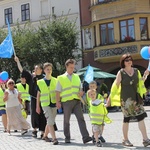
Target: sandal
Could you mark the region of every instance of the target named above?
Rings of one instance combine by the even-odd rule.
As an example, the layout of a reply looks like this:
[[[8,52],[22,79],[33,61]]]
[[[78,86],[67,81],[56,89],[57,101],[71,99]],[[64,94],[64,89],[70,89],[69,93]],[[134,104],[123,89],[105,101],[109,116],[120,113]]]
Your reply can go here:
[[[29,131],[27,129],[23,129],[21,132],[21,135],[23,135],[27,133]]]
[[[150,145],[150,139],[146,139],[148,140],[143,140],[143,143],[144,147],[148,147],[146,146]]]
[[[57,139],[55,139],[52,141],[53,145],[58,145],[59,143]]]
[[[45,140],[47,142],[52,142],[51,139],[50,139],[46,136],[45,138],[43,135],[42,140]]]
[[[123,140],[122,144],[125,146],[132,147],[134,145],[128,140]]]
[[[102,145],[101,141],[97,141],[99,142],[96,142],[96,146],[98,147],[102,147]]]

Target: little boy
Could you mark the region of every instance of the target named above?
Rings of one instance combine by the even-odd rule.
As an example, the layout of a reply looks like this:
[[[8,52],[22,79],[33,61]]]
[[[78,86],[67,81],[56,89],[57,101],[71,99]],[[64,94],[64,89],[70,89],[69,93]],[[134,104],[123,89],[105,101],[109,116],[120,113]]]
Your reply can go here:
[[[100,141],[99,139],[99,135],[103,134],[102,133],[102,129],[105,121],[105,123],[109,123],[113,122],[107,117],[108,112],[105,106],[104,105],[103,101],[99,99],[96,99],[96,97],[97,93],[95,89],[91,89],[93,90],[89,90],[88,94],[91,99],[90,104],[90,118],[92,126],[92,130],[95,140],[97,148],[98,147],[102,147],[101,139]]]
[[[97,83],[94,81],[93,81],[89,83],[89,90],[87,92],[86,97],[86,101],[88,108],[88,112],[90,112],[90,103],[91,99],[88,94],[90,90],[94,90],[92,89],[96,90],[97,88]],[[96,98],[102,100],[100,101],[104,102],[104,97],[100,94],[96,93]],[[104,124],[102,127],[102,132],[100,137],[98,138],[102,141],[101,142],[105,143],[106,142],[102,135],[104,128]]]

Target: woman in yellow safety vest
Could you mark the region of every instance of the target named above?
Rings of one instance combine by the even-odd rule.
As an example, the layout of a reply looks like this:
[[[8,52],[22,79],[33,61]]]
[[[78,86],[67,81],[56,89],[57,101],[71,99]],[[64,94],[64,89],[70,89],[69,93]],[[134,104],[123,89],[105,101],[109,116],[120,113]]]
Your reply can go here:
[[[149,145],[150,145],[150,140],[147,135],[144,119],[147,115],[143,107],[143,103],[142,103],[141,99],[146,92],[146,89],[144,85],[144,82],[146,78],[149,73],[147,69],[145,72],[143,78],[142,78],[140,73],[138,69],[137,68],[133,68],[133,59],[131,55],[129,54],[125,54],[121,57],[120,62],[121,69],[118,72],[116,78],[116,79],[112,86],[109,99],[107,104],[108,106],[110,101],[111,102],[111,106],[121,106],[122,111],[124,116],[123,125],[123,134],[124,138],[122,144],[126,146],[133,146],[133,144],[129,141],[128,136],[129,123],[131,119],[131,118],[135,117],[138,122],[139,130],[141,131],[143,138],[143,144],[145,147]],[[142,97],[139,99],[140,95]]]

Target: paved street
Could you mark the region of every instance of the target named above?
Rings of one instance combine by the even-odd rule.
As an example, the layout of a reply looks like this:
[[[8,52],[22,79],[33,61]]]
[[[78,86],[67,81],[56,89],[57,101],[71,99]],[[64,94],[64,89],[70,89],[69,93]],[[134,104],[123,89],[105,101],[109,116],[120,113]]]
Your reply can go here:
[[[36,139],[31,137],[31,129],[26,135],[22,136],[21,136],[20,132],[14,133],[12,131],[12,135],[10,137],[7,133],[3,133],[2,123],[0,120],[0,150],[51,150],[49,149],[62,150],[92,150],[96,149],[107,150],[121,150],[119,149],[128,150],[146,150],[150,149],[150,147],[144,148],[142,144],[142,137],[140,132],[138,129],[138,124],[135,122],[130,123],[130,128],[129,133],[130,141],[136,146],[131,148],[123,147],[121,143],[122,141],[122,113],[120,112],[111,111],[109,114],[109,118],[113,119],[113,123],[106,125],[104,130],[103,137],[105,137],[107,143],[103,144],[103,147],[97,147],[92,144],[92,142],[87,144],[83,144],[76,119],[74,115],[71,116],[71,135],[72,137],[71,144],[65,144],[64,142],[63,129],[63,115],[57,115],[56,121],[59,131],[56,132],[58,139],[60,143],[59,145],[52,145],[52,143],[48,143],[42,140],[40,140],[40,138]],[[146,118],[145,121],[149,137],[150,137],[150,107],[146,106],[145,108],[147,112],[149,117]],[[92,135],[91,132],[91,126],[89,118],[87,114],[84,114],[84,115],[86,122],[90,135]],[[30,123],[30,117],[29,115],[28,120]]]

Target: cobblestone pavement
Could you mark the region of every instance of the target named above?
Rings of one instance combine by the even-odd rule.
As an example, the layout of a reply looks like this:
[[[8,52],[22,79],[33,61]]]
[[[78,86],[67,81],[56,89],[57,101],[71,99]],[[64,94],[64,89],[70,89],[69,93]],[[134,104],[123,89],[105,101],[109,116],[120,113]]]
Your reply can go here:
[[[71,140],[71,144],[65,144],[64,142],[63,127],[63,114],[61,114],[57,115],[56,119],[56,123],[59,129],[56,133],[57,136],[59,141],[59,145],[52,145],[52,143],[46,142],[42,140],[39,138],[40,134],[39,132],[38,134],[38,138],[33,138],[31,137],[31,133],[32,129],[30,129],[28,133],[26,135],[22,136],[21,136],[20,132],[18,132],[14,133],[12,130],[12,134],[10,137],[7,133],[3,133],[2,121],[1,123],[0,121],[0,150],[49,150],[53,149],[58,150],[86,150],[84,149],[93,150],[97,149],[106,150],[121,150],[119,149],[128,150],[149,150],[150,148],[150,147],[144,148],[142,144],[142,137],[140,131],[138,130],[138,126],[137,122],[134,122],[130,123],[129,132],[130,141],[134,144],[135,147],[130,148],[122,146],[121,141],[122,143],[122,114],[119,110],[119,112],[112,111],[109,113],[109,117],[113,120],[113,123],[105,125],[103,136],[106,140],[106,143],[103,144],[103,147],[97,147],[92,144],[92,142],[85,144],[82,143],[82,139],[75,116],[73,114],[71,117],[70,127],[71,129],[71,135],[72,139]],[[146,106],[145,108],[147,112],[148,116],[145,120],[146,125],[149,138],[150,136],[150,107]],[[89,133],[92,135],[91,130],[91,126],[88,114],[84,114],[84,115]],[[30,115],[27,120],[30,122]]]

